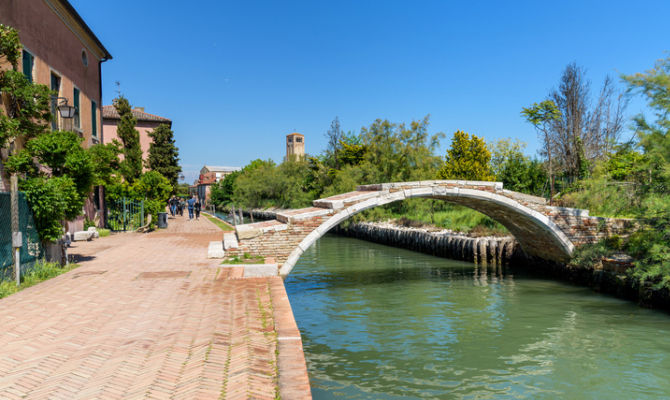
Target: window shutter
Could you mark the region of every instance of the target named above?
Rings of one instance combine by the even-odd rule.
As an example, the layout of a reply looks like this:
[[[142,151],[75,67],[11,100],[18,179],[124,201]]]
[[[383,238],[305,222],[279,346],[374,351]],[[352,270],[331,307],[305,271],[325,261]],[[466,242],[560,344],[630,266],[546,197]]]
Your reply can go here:
[[[22,53],[23,71],[24,74],[28,80],[28,81],[33,82],[33,71],[34,57],[28,52],[24,49]]]

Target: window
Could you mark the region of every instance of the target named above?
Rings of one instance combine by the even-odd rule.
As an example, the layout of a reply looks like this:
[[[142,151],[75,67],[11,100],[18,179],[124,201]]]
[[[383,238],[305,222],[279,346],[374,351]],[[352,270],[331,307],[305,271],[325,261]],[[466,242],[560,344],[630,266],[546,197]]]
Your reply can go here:
[[[79,89],[75,87],[73,91],[73,98],[75,110],[74,119],[74,127],[77,128],[81,128],[80,107],[80,91]]]
[[[86,67],[88,66],[88,59],[87,54],[85,50],[82,50],[82,52],[81,56],[83,65]]]
[[[97,138],[97,105],[95,101],[91,101],[91,113],[92,133],[92,137]]]
[[[302,138],[298,137],[296,138],[296,142],[300,143],[301,141],[302,143]]]
[[[33,82],[33,72],[34,60],[34,56],[24,49],[23,50],[22,58],[23,66],[23,72],[26,77],[28,81]]]
[[[58,98],[60,94],[60,90],[61,78],[57,75],[52,72],[51,75],[51,91],[55,92],[54,97],[52,97],[51,107],[52,119],[52,130],[58,130],[58,113],[57,106]]]
[[[293,139],[292,141],[293,138],[292,137],[288,137],[288,139],[287,137],[288,143],[292,143]]]

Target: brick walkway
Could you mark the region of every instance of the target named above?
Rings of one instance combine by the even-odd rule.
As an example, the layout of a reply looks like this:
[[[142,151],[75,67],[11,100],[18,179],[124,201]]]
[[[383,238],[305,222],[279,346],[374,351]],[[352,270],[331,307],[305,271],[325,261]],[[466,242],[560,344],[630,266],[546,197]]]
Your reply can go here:
[[[233,279],[240,275],[235,268],[218,268],[218,261],[206,259],[208,241],[221,240],[221,231],[205,218],[195,221],[179,218],[169,220],[169,229],[145,234],[126,233],[75,244],[70,251],[81,265],[75,270],[0,300],[0,399],[274,399],[278,393],[285,399],[310,398],[302,348],[281,278]]]

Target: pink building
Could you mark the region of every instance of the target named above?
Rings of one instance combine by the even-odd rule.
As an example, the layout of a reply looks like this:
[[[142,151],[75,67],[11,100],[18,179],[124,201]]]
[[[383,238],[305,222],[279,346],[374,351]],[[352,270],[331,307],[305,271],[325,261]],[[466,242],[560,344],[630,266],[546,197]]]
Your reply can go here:
[[[135,107],[132,111],[133,115],[137,121],[136,129],[138,130],[140,138],[140,145],[143,153],[142,157],[145,162],[148,158],[149,147],[152,141],[148,134],[162,124],[166,124],[171,127],[172,121],[166,118],[144,112],[144,108],[140,107]],[[117,125],[120,120],[120,116],[113,105],[107,105],[102,107],[102,116],[103,144],[111,143],[115,139],[121,142],[117,133]]]

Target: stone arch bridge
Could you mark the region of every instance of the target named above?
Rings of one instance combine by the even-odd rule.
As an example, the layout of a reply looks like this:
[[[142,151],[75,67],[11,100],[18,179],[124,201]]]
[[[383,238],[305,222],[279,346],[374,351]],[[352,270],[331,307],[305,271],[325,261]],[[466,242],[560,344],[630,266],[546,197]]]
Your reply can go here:
[[[313,201],[313,207],[279,211],[274,220],[236,226],[235,233],[224,233],[223,248],[226,256],[241,256],[245,253],[275,258],[278,268],[278,274],[287,276],[303,252],[330,229],[363,210],[397,201],[413,198],[427,198],[440,199],[465,206],[486,214],[506,227],[516,239],[526,254],[543,259],[558,262],[569,262],[574,249],[582,244],[595,242],[610,235],[623,233],[632,225],[630,220],[595,217],[589,216],[588,210],[549,206],[545,199],[503,189],[503,184],[498,182],[450,180],[438,180],[360,185],[355,191]]]

